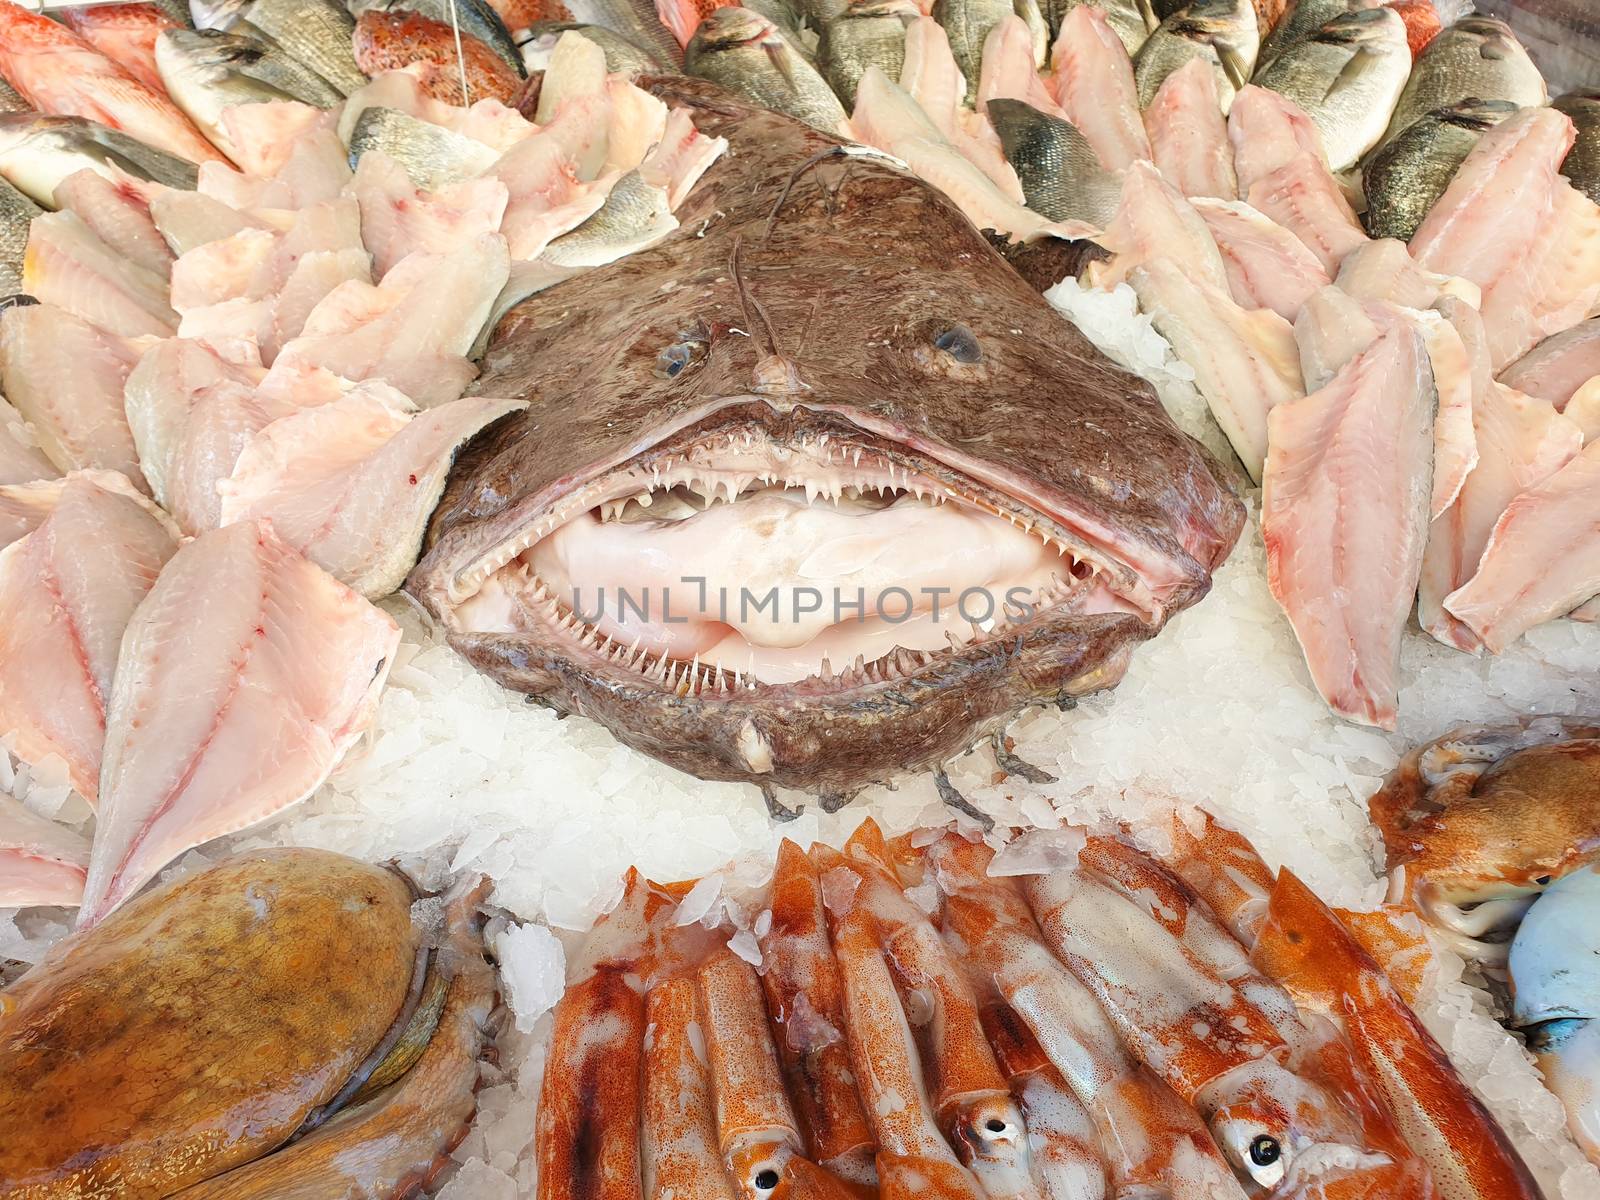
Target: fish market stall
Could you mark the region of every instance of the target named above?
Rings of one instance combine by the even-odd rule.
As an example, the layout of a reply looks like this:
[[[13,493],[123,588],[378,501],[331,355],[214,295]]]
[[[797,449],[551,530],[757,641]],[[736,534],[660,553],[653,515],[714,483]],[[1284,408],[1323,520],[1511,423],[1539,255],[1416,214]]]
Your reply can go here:
[[[688,3],[683,0],[240,0],[33,8],[0,3],[0,1192],[0,1196],[814,1197],[1600,1200],[1600,330],[1600,80],[1586,9],[1423,0]]]

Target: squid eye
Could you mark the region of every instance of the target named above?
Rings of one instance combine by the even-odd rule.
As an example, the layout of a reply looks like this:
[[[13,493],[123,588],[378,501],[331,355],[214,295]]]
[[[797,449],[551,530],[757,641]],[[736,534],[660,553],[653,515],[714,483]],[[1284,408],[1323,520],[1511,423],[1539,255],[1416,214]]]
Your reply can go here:
[[[753,1182],[755,1190],[763,1196],[769,1195],[777,1188],[780,1181],[779,1173],[775,1169],[765,1168],[755,1174]]]
[[[1260,1167],[1268,1167],[1278,1162],[1282,1154],[1282,1147],[1276,1139],[1268,1135],[1259,1135],[1250,1142],[1249,1155],[1252,1163]]]
[[[964,325],[957,324],[946,329],[935,338],[934,343],[937,348],[949,354],[955,361],[965,364],[975,364],[982,360],[982,349],[974,333]]]

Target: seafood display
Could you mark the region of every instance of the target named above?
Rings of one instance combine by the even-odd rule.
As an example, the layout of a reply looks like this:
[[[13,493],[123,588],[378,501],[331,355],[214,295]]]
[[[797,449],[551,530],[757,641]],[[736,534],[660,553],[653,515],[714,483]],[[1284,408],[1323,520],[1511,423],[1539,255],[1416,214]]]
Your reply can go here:
[[[1115,834],[1072,828],[1028,834],[999,851],[955,833],[925,831],[889,843],[869,818],[841,850],[786,842],[755,930],[728,934],[718,908],[697,920],[685,885],[657,886],[635,872],[570,966],[567,991],[557,1006],[536,1136],[541,1200],[593,1195],[854,1196],[863,1184],[888,1197],[1455,1197],[1506,1200],[1540,1195],[1522,1162],[1358,937],[1362,913],[1348,924],[1288,871],[1272,873],[1243,838],[1208,822],[1195,833],[1175,817],[1161,857]]]

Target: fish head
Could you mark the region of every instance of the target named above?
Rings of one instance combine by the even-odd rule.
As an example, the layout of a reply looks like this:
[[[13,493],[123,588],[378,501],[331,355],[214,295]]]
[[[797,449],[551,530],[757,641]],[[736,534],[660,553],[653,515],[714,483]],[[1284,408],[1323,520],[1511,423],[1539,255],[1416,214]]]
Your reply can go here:
[[[776,25],[755,11],[738,6],[727,6],[714,10],[704,18],[696,29],[691,45],[693,53],[706,53],[731,49],[739,46],[758,45],[782,37]]]
[[[1404,22],[1391,8],[1381,6],[1376,8],[1360,9],[1338,15],[1312,34],[1308,40],[1325,44],[1350,47],[1354,50],[1377,52],[1404,47],[1405,41]]]
[[[501,322],[478,386],[489,394],[527,395],[532,406],[464,454],[433,524],[430,548],[407,585],[464,653],[498,678],[565,711],[597,717],[627,742],[703,777],[809,788],[835,798],[889,772],[942,761],[1029,704],[1060,702],[1118,681],[1133,647],[1202,594],[1242,527],[1242,510],[1202,450],[1172,426],[1145,385],[1101,357],[997,256],[954,206],[890,162],[715,93],[728,118],[695,117],[736,144],[676,214],[683,230],[657,246],[523,302]],[[741,152],[757,160],[759,180],[742,177]],[[762,169],[759,159],[787,140],[790,152]]]

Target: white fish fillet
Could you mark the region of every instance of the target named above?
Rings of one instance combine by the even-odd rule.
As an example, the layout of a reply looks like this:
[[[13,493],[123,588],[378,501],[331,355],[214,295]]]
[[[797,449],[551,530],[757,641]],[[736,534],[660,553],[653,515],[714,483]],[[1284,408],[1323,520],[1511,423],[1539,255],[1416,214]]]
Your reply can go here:
[[[1111,28],[1101,10],[1089,4],[1080,4],[1068,10],[1051,51],[1052,81],[1056,98],[1067,117],[1084,135],[1107,170],[1120,171],[1136,161],[1152,159],[1152,149],[1141,113],[1132,64],[1120,36]]]
[[[1362,243],[1343,258],[1335,281],[1341,290],[1361,301],[1385,301],[1413,309],[1430,309],[1444,296],[1454,297],[1476,308],[1481,304],[1481,291],[1474,283],[1458,277],[1441,275],[1422,269],[1412,257],[1405,243],[1391,238]]]
[[[1480,643],[1475,633],[1444,609],[1444,599],[1472,578],[1496,523],[1516,495],[1543,481],[1579,454],[1583,437],[1575,424],[1543,401],[1523,395],[1491,379],[1486,334],[1477,311],[1462,302],[1447,300],[1440,306],[1466,348],[1471,368],[1473,432],[1476,460],[1452,505],[1432,522],[1419,585],[1418,617],[1423,629],[1443,643],[1474,652]]]
[[[1303,396],[1293,327],[1270,310],[1247,311],[1234,302],[1224,290],[1195,279],[1176,262],[1158,258],[1135,269],[1129,281],[1157,330],[1171,343],[1179,357],[1195,371],[1197,387],[1252,480],[1260,482],[1268,445],[1268,414],[1279,405]]]
[[[22,415],[4,398],[0,396],[0,485],[24,484],[36,480],[54,478],[59,472],[42,450],[35,435]],[[0,365],[3,365],[3,349],[0,349]]]
[[[556,137],[535,136],[518,143],[495,164],[490,173],[508,188],[508,199],[500,229],[507,241],[510,258],[518,261],[535,259],[554,238],[566,233],[594,214],[603,205],[615,179],[612,175],[586,181],[580,178],[577,162],[569,157],[564,143]]]
[[[1042,112],[1064,119],[1068,116],[1039,75],[1035,61],[1033,33],[1019,16],[1011,15],[1002,19],[986,35],[982,51],[979,83],[976,95],[979,111],[985,111],[989,100],[997,98],[1018,100]]]
[[[172,453],[170,490],[172,514],[187,534],[198,535],[221,525],[221,502],[217,485],[231,475],[243,450],[262,429],[294,408],[267,389],[228,380],[200,389],[193,396]]]
[[[1379,324],[1374,314],[1382,311],[1380,306],[1366,304],[1331,284],[1308,297],[1294,325],[1305,392],[1314,392],[1324,387],[1350,362],[1376,340],[1379,334]]]
[[[1095,240],[1112,255],[1109,260],[1092,263],[1086,274],[1094,286],[1108,290],[1127,279],[1133,269],[1158,259],[1175,262],[1201,284],[1226,294],[1230,285],[1226,265],[1211,232],[1195,207],[1162,177],[1153,164],[1139,160],[1126,169],[1120,205],[1111,223]]]
[[[255,300],[236,298],[193,309],[183,315],[178,331],[178,337],[201,341],[225,359],[238,365],[260,368],[263,364],[263,350],[272,344],[276,327],[276,302],[270,298]]]
[[[53,754],[65,761],[72,786],[92,804],[96,802],[106,717],[119,646],[130,617],[176,548],[175,532],[152,504],[130,495],[131,487],[111,492],[83,475],[67,479],[50,515],[36,530],[0,551],[0,735],[11,735],[17,757],[34,764]]]
[[[72,314],[47,304],[8,309],[0,317],[0,373],[6,395],[29,422],[42,452],[59,471],[98,468],[122,472],[142,488],[144,482],[123,405],[124,383],[138,355],[124,340],[102,332]]]
[[[417,190],[402,167],[381,151],[372,151],[361,156],[351,189],[360,207],[361,238],[372,255],[375,273],[379,279],[404,256],[413,252],[437,254],[453,251],[472,238],[499,230],[510,197],[507,185],[498,178],[468,179],[434,194]]]
[[[1409,323],[1394,322],[1324,389],[1274,408],[1269,415],[1262,520],[1271,590],[1292,623],[1317,689],[1335,713],[1361,723],[1392,729],[1396,719],[1399,646],[1421,571],[1431,482],[1434,393],[1421,336]]]
[[[1592,442],[1562,468],[1514,498],[1497,521],[1473,578],[1443,601],[1446,609],[1472,629],[1492,653],[1499,653],[1534,626],[1563,615],[1600,594],[1600,523],[1595,520],[1595,497],[1600,494],[1600,442]]]
[[[55,510],[66,489],[68,480],[88,481],[108,492],[124,495],[140,503],[149,503],[121,473],[107,471],[85,470],[68,476],[0,486],[0,550],[37,529]]]
[[[55,906],[76,906],[81,898],[90,852],[89,842],[65,826],[34,813],[10,796],[0,792],[0,907]]]
[[[1017,175],[1006,159],[998,135],[983,115],[965,107],[966,81],[956,62],[943,27],[926,15],[912,22],[907,28],[904,61],[898,83],[913,98],[945,140],[978,169],[1008,198],[1021,205],[1025,197]]]
[[[102,919],[186,849],[269,818],[313,793],[369,724],[399,641],[400,629],[390,618],[285,545],[265,523],[244,522],[213,531],[184,546],[173,558],[131,620],[124,638],[109,708],[98,827],[78,926],[87,927]]]
[[[1568,400],[1563,413],[1581,429],[1586,444],[1600,436],[1600,374],[1578,388]]]
[[[1430,270],[1464,277],[1482,288],[1482,306],[1494,368],[1499,371],[1549,335],[1571,327],[1591,314],[1600,302],[1600,209],[1558,173],[1576,134],[1570,118],[1552,108],[1524,109],[1485,133],[1413,237],[1409,247],[1419,264]]]
[[[621,77],[610,77],[606,84],[606,95],[609,102],[606,133],[606,156],[601,173],[626,172],[637,168],[647,155],[664,137],[668,116],[668,108],[664,102]]]
[[[152,220],[149,203],[139,189],[131,185],[118,185],[92,170],[84,169],[69,176],[56,187],[55,196],[57,207],[73,212],[108,246],[134,264],[163,277],[170,271],[173,254]]]
[[[266,518],[289,545],[365,596],[376,599],[396,591],[417,559],[427,521],[438,501],[456,450],[485,425],[527,405],[517,401],[471,398],[454,401],[419,414],[407,399],[383,384],[366,383],[332,403],[291,413],[268,425],[246,445],[230,478],[219,485],[222,524]]]
[[[1166,178],[1186,197],[1210,197],[1231,200],[1240,194],[1232,149],[1222,111],[1214,72],[1203,59],[1192,59],[1163,82],[1143,116],[1153,159]]]
[[[1227,125],[1241,197],[1255,184],[1294,161],[1302,154],[1309,154],[1325,164],[1326,157],[1320,134],[1306,112],[1280,93],[1250,85],[1240,91],[1227,117]]]
[[[1245,309],[1269,308],[1287,320],[1294,321],[1310,295],[1330,282],[1322,264],[1297,237],[1244,202],[1193,196],[1189,200],[1204,221],[1224,261],[1229,287],[1234,299]],[[1209,80],[1210,71],[1202,72]]]
[[[369,379],[383,380],[426,408],[457,398],[477,372],[466,357],[508,277],[510,265],[506,242],[500,234],[487,234],[446,255],[412,254],[390,270],[378,287],[353,280],[334,289],[312,310],[301,336],[286,344],[273,365],[273,370],[322,366],[354,382]]]
[[[552,53],[541,88],[534,123],[540,126],[548,125],[564,107],[577,98],[603,94],[607,79],[607,68],[604,53],[597,44],[575,31],[566,31],[561,34]]]
[[[183,254],[173,265],[170,298],[172,306],[180,315],[232,299],[259,299],[265,293],[254,286],[258,275],[276,247],[280,235],[271,230],[247,228],[227,237],[211,240]]]
[[[57,212],[35,217],[30,226],[23,268],[24,289],[43,303],[57,306],[108,332],[132,338],[143,335],[170,336],[177,326],[177,317],[168,303],[166,278],[123,258],[117,251],[106,245],[82,219],[72,212]]]
[[[492,99],[480,100],[465,109],[432,98],[425,93],[417,77],[406,70],[391,70],[375,77],[364,87],[351,94],[338,114],[335,129],[341,143],[348,145],[361,113],[370,107],[387,107],[446,128],[484,144],[497,153],[503,153],[517,142],[533,134],[537,128],[516,110]]]
[[[228,237],[245,229],[269,227],[258,218],[245,214],[218,200],[198,192],[176,189],[162,189],[150,199],[150,212],[154,223],[174,255],[180,255],[210,241]]]
[[[667,191],[669,211],[676,211],[703,174],[728,148],[727,139],[707,137],[695,127],[689,109],[673,108],[668,116],[661,140],[639,164],[640,175],[646,182]]]

